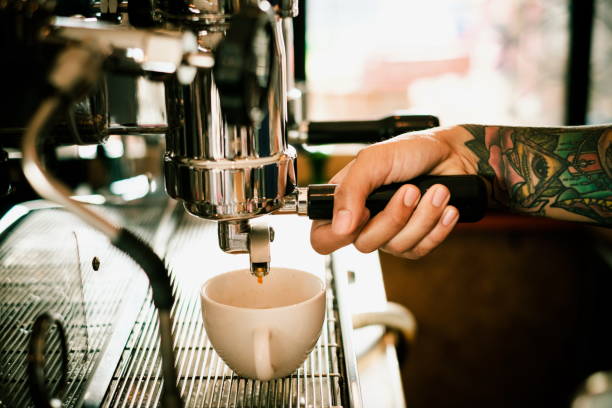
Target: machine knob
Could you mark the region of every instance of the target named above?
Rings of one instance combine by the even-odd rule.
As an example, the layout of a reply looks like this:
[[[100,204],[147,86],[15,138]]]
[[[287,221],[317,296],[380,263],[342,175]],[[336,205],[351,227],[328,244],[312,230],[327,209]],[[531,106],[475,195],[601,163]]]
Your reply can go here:
[[[258,126],[266,115],[267,98],[274,55],[274,41],[273,20],[274,16],[270,4],[266,2],[261,2],[257,5],[247,4],[233,18],[224,40],[220,43],[215,52],[215,61],[214,76],[219,92],[222,109],[228,123],[236,125]]]

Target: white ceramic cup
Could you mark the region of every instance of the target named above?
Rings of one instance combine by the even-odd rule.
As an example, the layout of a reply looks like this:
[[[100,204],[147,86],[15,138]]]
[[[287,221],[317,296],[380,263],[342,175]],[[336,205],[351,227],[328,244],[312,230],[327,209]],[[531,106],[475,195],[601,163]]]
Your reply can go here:
[[[294,269],[273,267],[260,285],[247,269],[237,270],[218,275],[208,280],[203,286],[201,291],[202,311],[206,332],[215,350],[228,366],[241,376],[265,381],[286,376],[295,371],[305,360],[308,354],[314,347],[320,335],[325,314],[326,299],[324,282],[314,274]]]

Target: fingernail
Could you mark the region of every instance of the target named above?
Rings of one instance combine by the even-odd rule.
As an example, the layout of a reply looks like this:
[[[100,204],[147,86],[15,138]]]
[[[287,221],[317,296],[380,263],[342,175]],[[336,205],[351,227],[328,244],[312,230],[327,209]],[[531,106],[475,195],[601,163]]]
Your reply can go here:
[[[404,193],[403,202],[406,207],[411,207],[415,205],[417,200],[419,196],[419,192],[416,188],[408,187]]]
[[[443,226],[448,226],[454,222],[455,218],[457,218],[458,214],[457,210],[453,207],[448,207],[445,211],[444,215],[443,213],[442,221],[441,221]]]
[[[341,210],[333,217],[332,222],[332,230],[335,234],[342,235],[347,234],[351,231],[349,231],[351,223],[351,210]]]
[[[433,206],[438,207],[442,206],[445,202],[449,194],[447,189],[441,186],[437,186],[435,191],[431,201]]]

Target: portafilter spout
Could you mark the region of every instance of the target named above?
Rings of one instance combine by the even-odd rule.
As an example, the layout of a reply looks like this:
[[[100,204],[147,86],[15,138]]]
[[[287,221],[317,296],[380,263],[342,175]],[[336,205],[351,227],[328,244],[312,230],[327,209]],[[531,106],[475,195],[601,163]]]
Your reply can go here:
[[[218,239],[221,249],[225,252],[233,254],[239,254],[248,253],[251,273],[258,278],[262,278],[269,273],[270,261],[270,243],[274,238],[274,230],[265,223],[259,222],[251,225],[248,219],[224,221],[218,222]]]

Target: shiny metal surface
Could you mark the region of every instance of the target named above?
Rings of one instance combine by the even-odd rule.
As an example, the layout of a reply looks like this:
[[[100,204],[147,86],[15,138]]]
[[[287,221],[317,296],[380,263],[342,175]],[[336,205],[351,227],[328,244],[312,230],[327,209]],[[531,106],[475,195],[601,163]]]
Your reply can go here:
[[[152,3],[155,14],[159,20],[170,23],[189,27],[193,29],[215,29],[215,26],[223,25],[230,16],[239,11],[241,0],[204,0],[191,2],[188,6],[184,3],[167,0],[154,0]]]
[[[33,188],[43,197],[62,205],[79,217],[89,225],[105,234],[116,245],[129,255],[144,268],[151,282],[154,295],[165,291],[166,308],[162,308],[159,298],[155,298],[159,311],[163,377],[167,382],[164,388],[164,404],[169,407],[181,407],[180,396],[174,382],[176,378],[172,345],[172,322],[168,311],[172,304],[171,284],[162,260],[138,237],[114,224],[110,219],[71,198],[71,190],[44,169],[38,149],[40,144],[39,138],[61,106],[62,98],[73,93],[78,89],[87,88],[97,79],[104,55],[93,42],[69,47],[60,53],[48,79],[56,88],[56,93],[43,101],[28,124],[22,145],[23,156],[22,163],[23,172]],[[156,287],[155,278],[161,279],[164,284]]]
[[[93,21],[87,21],[76,18],[56,17],[51,35],[62,39],[83,42],[96,42],[100,47],[104,45],[122,52],[121,57],[132,61],[131,65],[137,74],[141,70],[159,73],[171,74],[176,73],[178,80],[184,83],[189,83],[195,74],[194,66],[187,65],[183,62],[188,60],[204,67],[212,67],[212,58],[206,51],[197,59],[197,40],[195,35],[188,31],[135,30],[125,27]],[[130,68],[130,63],[121,63],[121,67],[125,70]]]
[[[267,103],[267,113],[260,127],[231,125],[225,121],[221,108],[219,94],[211,70],[199,70],[192,84],[184,86],[175,81],[169,81],[166,85],[166,96],[168,116],[167,152],[164,163],[167,190],[170,196],[182,200],[186,209],[192,214],[204,218],[218,220],[248,219],[274,211],[282,206],[284,196],[292,192],[296,184],[294,167],[295,151],[287,144],[286,137],[287,107],[286,98],[286,64],[282,22],[278,18],[274,28],[274,53]],[[205,2],[196,6],[207,12],[220,13],[232,5],[224,2]],[[205,43],[211,33],[202,31],[200,35],[200,43]],[[216,42],[219,33],[213,33]]]
[[[343,352],[346,359],[347,369],[346,385],[349,391],[348,394],[349,399],[348,403],[350,407],[357,408],[362,408],[363,404],[361,397],[361,386],[359,381],[356,356],[351,337],[352,329],[352,317],[348,308],[348,281],[346,273],[336,273],[335,277],[337,281],[336,292],[338,298],[339,312],[339,322],[341,331],[343,334],[341,341],[342,341]]]
[[[227,253],[237,254],[248,253],[248,235],[250,231],[250,226],[248,220],[238,220],[236,221],[221,221],[217,223],[218,231],[218,239],[220,248]]]
[[[294,188],[296,177],[293,164],[295,154],[288,149],[288,154],[281,155],[278,159],[244,162],[221,161],[215,162],[188,160],[182,161],[165,159],[166,190],[171,197],[183,200],[186,209],[192,214],[203,218],[221,220],[232,220],[250,218],[272,212],[282,206],[284,196]],[[207,167],[212,165],[217,167]]]
[[[358,376],[345,370],[356,370],[355,361],[342,349],[342,343],[359,341],[365,329],[354,335],[340,331],[342,317],[352,310],[369,310],[377,299],[385,303],[382,281],[372,282],[370,278],[380,279],[380,267],[376,254],[362,254],[351,248],[340,251],[331,263],[324,262],[327,258],[315,253],[307,244],[309,222],[301,217],[289,216],[270,217],[270,223],[277,231],[278,239],[272,244],[273,264],[279,266],[295,265],[318,274],[346,275],[348,269],[355,270],[358,277],[356,283],[349,283],[343,303],[336,296],[338,281],[329,286],[327,321],[322,337],[304,365],[290,377],[268,383],[260,383],[238,377],[225,366],[208,343],[201,322],[198,289],[208,277],[226,270],[244,268],[244,256],[225,254],[218,248],[215,223],[183,215],[178,217],[179,226],[168,227],[161,213],[165,205],[161,204],[104,209],[105,214],[151,241],[159,254],[172,266],[177,298],[177,303],[173,311],[179,385],[187,406],[238,407],[276,406],[349,407],[351,400],[361,401],[361,394],[349,398],[346,379]],[[89,330],[94,330],[90,348],[94,350],[88,363],[75,370],[70,392],[76,398],[85,390],[89,397],[84,406],[100,406],[104,397],[104,406],[156,406],[160,396],[160,361],[156,311],[152,304],[143,301],[147,290],[146,278],[133,263],[108,243],[100,233],[90,228],[64,210],[32,203],[36,217],[29,218],[27,209],[20,212],[26,221],[9,231],[5,228],[16,224],[17,216],[0,219],[0,223],[9,234],[0,245],[0,271],[8,273],[1,281],[8,285],[16,283],[15,277],[28,275],[18,272],[30,270],[39,262],[32,251],[33,238],[40,242],[39,249],[49,248],[46,241],[51,240],[64,248],[68,255],[74,252],[73,241],[59,238],[64,234],[76,231],[81,255],[69,264],[58,264],[58,272],[72,268],[80,258]],[[95,254],[100,258],[101,266],[99,273],[91,269],[91,259]],[[3,318],[18,326],[22,320],[14,321],[12,315],[3,313]],[[28,242],[18,247],[17,233]],[[37,271],[50,273],[49,263],[46,267]],[[84,385],[89,378],[95,378],[97,382]],[[364,399],[369,390],[376,394],[374,389],[363,389]],[[120,337],[111,340],[118,329]],[[94,375],[101,370],[108,374]]]
[[[295,82],[294,51],[293,47],[294,39],[293,19],[289,17],[284,17],[281,21],[285,47],[286,75],[287,105],[287,126],[290,132],[298,127],[303,120],[302,92],[296,87]]]
[[[302,187],[297,189],[297,214],[300,215],[308,215],[308,187]]]
[[[188,7],[181,7],[168,0],[153,0],[153,6],[158,18],[163,21],[167,21],[185,26],[197,27],[212,26],[222,24],[234,14],[240,11],[241,6],[247,4],[257,4],[263,2],[260,0],[204,0],[191,2]],[[282,0],[270,2],[275,5],[275,10],[279,16],[286,17],[294,17],[298,15],[298,0]],[[127,6],[122,1],[119,5],[119,10],[126,10]]]
[[[249,224],[249,220],[238,220],[236,221],[220,221],[217,223],[218,231],[218,239],[220,248],[226,253],[237,254],[248,253],[251,272],[254,276],[261,277],[267,275],[269,271],[270,255],[270,244],[274,239],[274,230],[266,224],[261,222],[254,224]]]
[[[266,108],[257,120],[258,124],[246,125],[229,124],[221,108],[220,95],[211,69],[198,69],[193,82],[185,86],[178,78],[166,82],[166,102],[168,122],[167,147],[164,163],[166,190],[171,197],[180,199],[188,212],[202,218],[219,220],[218,239],[220,247],[228,253],[249,253],[252,274],[263,276],[268,273],[270,258],[269,252],[270,230],[255,227],[251,228],[246,220],[274,211],[282,207],[285,196],[291,194],[297,183],[294,162],[297,153],[287,144],[287,89],[293,86],[293,75],[287,75],[287,54],[292,58],[291,44],[284,41],[284,35],[293,37],[290,19],[277,17],[273,28],[274,37]],[[218,45],[227,26],[225,19],[232,13],[239,12],[241,1],[202,1],[187,7],[160,0],[153,4],[161,18],[191,29],[198,27],[200,53],[210,52]],[[283,1],[276,10],[285,17],[297,12],[297,2]],[[270,5],[264,2],[261,7],[269,9]]]
[[[266,224],[260,222],[256,224],[252,224],[249,233],[248,241],[249,259],[251,274],[259,278],[265,277],[269,273],[271,260],[270,253],[270,243],[273,239],[272,228]]]
[[[86,390],[88,381],[96,370],[103,355],[105,364],[110,364],[113,371],[120,357],[105,354],[107,341],[117,328],[118,315],[121,323],[128,325],[128,331],[121,342],[123,348],[136,315],[130,319],[121,312],[127,304],[138,302],[136,312],[140,309],[146,297],[148,283],[145,276],[99,232],[88,226],[64,209],[41,200],[20,205],[0,220],[0,328],[0,406],[18,407],[31,406],[25,375],[30,324],[41,311],[53,311],[62,315],[66,323],[70,353],[69,385],[65,395],[65,406],[76,406],[76,402]],[[163,209],[163,205],[99,209],[116,222],[128,226],[146,239],[151,240]],[[47,367],[49,376],[53,381],[59,372],[59,365],[57,343],[51,342],[47,354]],[[92,261],[95,257],[99,263],[94,267]]]
[[[294,192],[284,197],[284,205],[274,214],[295,214],[303,216],[308,216],[308,187],[297,187]]]
[[[105,142],[109,135],[108,93],[105,78],[101,77],[94,91],[73,104],[68,110],[65,119],[59,121],[46,133],[46,140],[49,145],[57,146],[68,145],[79,145],[96,144]],[[18,144],[26,130],[25,122],[18,127],[0,127],[0,135],[5,147]]]

